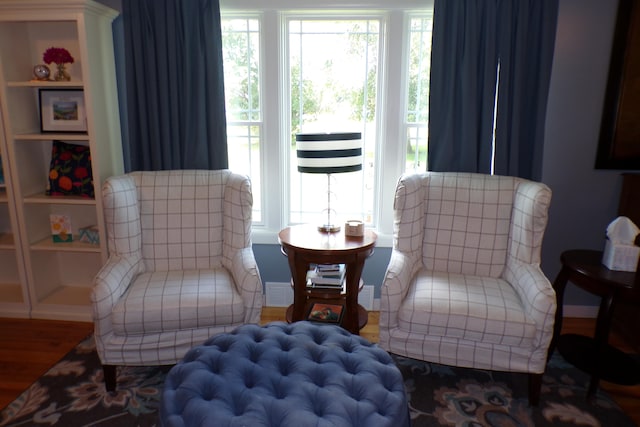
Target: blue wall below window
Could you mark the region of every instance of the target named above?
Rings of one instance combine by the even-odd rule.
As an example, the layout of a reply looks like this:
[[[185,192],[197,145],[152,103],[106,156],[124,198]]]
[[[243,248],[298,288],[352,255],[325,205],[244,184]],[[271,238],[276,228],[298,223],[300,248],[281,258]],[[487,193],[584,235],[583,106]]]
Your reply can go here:
[[[287,260],[287,258],[281,253],[279,245],[261,244],[254,244],[253,249],[263,283],[270,282],[290,282],[291,276]],[[374,298],[380,298],[380,288],[391,254],[391,248],[387,247],[380,247],[375,249],[373,254],[367,259],[362,276],[365,285],[371,285],[375,287]]]

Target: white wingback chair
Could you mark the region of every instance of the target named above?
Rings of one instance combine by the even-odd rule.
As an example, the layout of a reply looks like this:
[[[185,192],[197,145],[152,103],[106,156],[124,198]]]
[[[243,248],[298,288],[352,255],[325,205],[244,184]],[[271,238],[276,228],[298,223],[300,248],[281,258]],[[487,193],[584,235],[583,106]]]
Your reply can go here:
[[[109,259],[96,276],[91,298],[92,302],[97,351],[103,365],[107,390],[114,390],[116,383],[116,365],[168,365],[178,362],[190,348],[215,334],[229,331],[242,324],[259,322],[262,304],[262,284],[251,246],[251,228],[252,196],[249,178],[225,170],[183,170],[179,171],[135,172],[107,179],[104,185],[103,198],[109,253]]]
[[[550,342],[552,337],[556,302],[551,284],[540,269],[541,246],[547,222],[551,191],[546,185],[519,178],[466,173],[427,172],[400,177],[397,185],[394,203],[394,233],[393,250],[381,290],[380,345],[386,350],[399,355],[446,365],[490,370],[529,373],[529,403],[537,405]]]

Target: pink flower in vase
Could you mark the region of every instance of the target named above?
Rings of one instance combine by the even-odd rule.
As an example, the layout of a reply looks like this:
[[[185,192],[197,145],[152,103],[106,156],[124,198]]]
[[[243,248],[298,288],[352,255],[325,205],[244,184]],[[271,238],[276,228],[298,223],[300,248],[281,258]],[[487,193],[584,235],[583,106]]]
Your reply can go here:
[[[58,81],[69,81],[70,77],[65,68],[65,63],[73,63],[74,59],[68,51],[64,48],[50,47],[44,52],[43,57],[44,62],[47,64],[55,63],[57,67],[57,71],[54,75],[54,79]]]

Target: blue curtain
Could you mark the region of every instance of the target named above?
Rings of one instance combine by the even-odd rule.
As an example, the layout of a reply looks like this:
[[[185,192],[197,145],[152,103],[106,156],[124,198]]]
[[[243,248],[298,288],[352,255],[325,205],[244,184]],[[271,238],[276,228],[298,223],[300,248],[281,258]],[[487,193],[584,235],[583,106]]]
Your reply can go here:
[[[125,72],[124,79],[119,79],[119,84],[126,94],[126,101],[121,107],[123,129],[126,170],[213,169],[223,169],[228,167],[219,1],[215,0],[123,0],[122,7]]]
[[[531,179],[540,179],[545,115],[557,20],[558,0],[435,0],[430,84],[428,169],[436,171],[458,171],[490,173],[493,167],[496,174],[518,176]],[[494,148],[494,125],[495,129],[495,153]]]

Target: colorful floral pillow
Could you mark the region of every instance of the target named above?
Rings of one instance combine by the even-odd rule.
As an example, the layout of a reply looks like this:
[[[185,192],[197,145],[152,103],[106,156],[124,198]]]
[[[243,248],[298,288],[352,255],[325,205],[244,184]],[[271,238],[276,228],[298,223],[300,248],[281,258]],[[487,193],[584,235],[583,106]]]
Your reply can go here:
[[[49,175],[49,189],[48,194],[52,196],[69,195],[76,195],[91,198],[95,195],[94,190],[92,173],[90,149],[86,146],[66,143],[62,141],[54,140],[52,147],[52,152]]]

